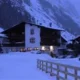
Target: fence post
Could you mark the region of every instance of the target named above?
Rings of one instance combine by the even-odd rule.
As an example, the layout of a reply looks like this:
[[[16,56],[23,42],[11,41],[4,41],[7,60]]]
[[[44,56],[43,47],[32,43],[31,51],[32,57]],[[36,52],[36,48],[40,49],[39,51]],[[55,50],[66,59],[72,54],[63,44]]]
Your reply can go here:
[[[51,69],[50,76],[52,76],[52,62],[50,63],[51,65]]]
[[[65,79],[67,80],[67,66],[65,66]]]
[[[78,69],[74,68],[75,72],[75,77],[74,75],[75,79],[76,80],[77,80],[77,70]]]
[[[38,69],[40,64],[39,61],[41,61],[37,59],[37,67]]]
[[[59,65],[57,63],[57,77],[56,75],[57,79],[58,80],[59,80]]]
[[[46,74],[48,72],[47,69],[48,63],[46,61]]]
[[[38,67],[38,58],[37,60],[37,69]]]
[[[41,69],[41,59],[39,63],[40,68],[38,69]]]
[[[44,70],[43,67],[43,60],[42,63],[42,72]]]

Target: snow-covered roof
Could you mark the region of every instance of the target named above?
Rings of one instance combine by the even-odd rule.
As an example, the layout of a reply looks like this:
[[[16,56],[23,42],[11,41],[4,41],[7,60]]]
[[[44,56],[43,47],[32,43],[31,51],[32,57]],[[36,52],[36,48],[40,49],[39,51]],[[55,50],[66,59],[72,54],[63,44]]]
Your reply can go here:
[[[0,32],[4,31],[5,30],[0,27]]]
[[[64,29],[54,24],[53,23],[51,28],[50,25],[45,26],[47,25],[42,25],[45,27],[53,29],[59,30],[63,31]]]
[[[72,39],[73,40],[80,38],[80,35],[77,36]]]
[[[48,25],[43,25],[42,23],[42,25],[34,23],[27,23],[26,21],[26,24],[30,24],[42,27],[48,28],[52,29],[59,30],[63,31],[65,29],[60,28],[55,25],[51,25],[53,26],[51,27]]]
[[[5,35],[0,33],[0,37],[8,37]]]
[[[8,37],[6,35],[1,33],[2,32],[5,30],[0,27],[0,37]]]
[[[62,38],[63,38],[68,42],[72,40],[72,39],[76,37],[67,31],[62,31],[61,34]]]
[[[12,29],[15,27],[20,27],[17,25],[24,24],[29,24],[34,25],[39,27],[43,27],[52,29],[60,31],[63,31],[64,29],[56,27],[55,26],[57,25],[52,26],[52,27],[44,25],[42,25],[35,23],[27,22],[23,21],[19,23],[14,25],[14,26],[8,29],[3,31],[2,33],[3,33]]]

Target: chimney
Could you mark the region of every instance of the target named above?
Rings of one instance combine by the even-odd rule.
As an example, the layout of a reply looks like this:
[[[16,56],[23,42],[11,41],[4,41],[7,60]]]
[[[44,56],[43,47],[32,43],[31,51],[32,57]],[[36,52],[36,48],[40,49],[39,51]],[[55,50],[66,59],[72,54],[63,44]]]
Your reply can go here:
[[[42,25],[42,23],[39,24]]]
[[[52,23],[49,23],[49,26],[52,27]]]

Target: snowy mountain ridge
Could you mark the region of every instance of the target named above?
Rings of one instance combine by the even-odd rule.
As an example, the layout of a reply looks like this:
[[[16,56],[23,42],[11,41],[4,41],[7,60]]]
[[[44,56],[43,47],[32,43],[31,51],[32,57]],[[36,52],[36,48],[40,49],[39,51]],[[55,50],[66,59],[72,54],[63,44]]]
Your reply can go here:
[[[62,29],[66,30],[67,34],[69,31],[69,34],[73,34],[71,37],[74,35],[80,35],[80,15],[78,6],[75,3],[75,1],[79,3],[80,3],[80,1],[78,0],[0,0],[0,24],[6,27],[7,25],[8,27],[8,28],[23,21],[35,23],[40,25],[49,26],[50,28],[50,24],[52,24],[51,26],[55,28],[61,28],[59,29],[64,28]],[[6,13],[10,15],[8,15],[6,17]],[[2,6],[6,5],[5,6],[5,7]],[[68,34],[66,35],[67,37],[68,35]]]
[[[47,15],[45,11],[45,9],[43,9],[41,3],[43,2],[43,4],[45,2],[46,3],[47,1],[47,4],[51,4],[52,8],[54,8],[55,6],[57,14],[58,12],[61,13],[59,12],[63,10],[64,13],[70,16],[76,21],[75,18],[76,20],[77,18],[77,22],[78,21],[80,20],[79,18],[78,20],[77,17],[78,19],[79,15],[76,10],[74,6],[71,4],[69,0],[63,0],[65,1],[61,0],[44,0],[44,1],[41,0],[42,1],[40,4],[40,0],[32,0],[29,2],[31,2],[31,6],[28,6],[31,8],[36,10],[34,11],[38,11],[38,12],[42,11],[41,14],[42,12],[45,13],[48,17],[49,14],[49,17],[51,18],[51,16],[55,17],[54,12],[50,9],[51,8],[47,6],[48,13],[50,13]],[[36,6],[35,4],[36,2]],[[25,1],[26,1],[27,0],[25,0]],[[46,6],[45,4],[44,5]],[[58,8],[58,9],[57,10],[57,8]],[[61,14],[60,13],[60,15],[61,15]],[[75,16],[74,17],[74,15],[75,15]],[[54,21],[55,21],[55,20],[54,19]]]
[[[29,6],[28,5],[24,3],[25,10],[28,11],[31,14],[31,16],[34,16],[37,24],[42,23],[42,25],[49,26],[50,27],[49,23],[52,23],[52,27],[54,27],[54,28],[61,28],[62,27],[61,24],[58,25],[57,22],[55,20],[51,18],[51,16],[56,17],[54,16],[54,13],[52,13],[52,11],[50,9],[48,10],[50,15],[48,16],[48,14],[45,13],[45,11],[42,9],[41,5],[39,4],[38,0],[33,0],[33,2],[31,1],[32,6]],[[64,37],[67,41],[70,40],[75,37],[73,35],[66,31],[66,32],[62,32],[62,37]],[[61,8],[64,8],[64,10],[65,12],[70,11],[67,9],[66,11],[65,9],[66,7],[64,8],[63,6],[64,6],[67,1],[65,3],[62,2],[63,5],[59,5],[60,4],[59,2],[60,2],[60,0],[55,1],[56,4],[51,4],[52,6],[56,6],[56,7],[60,8],[60,6],[61,6]],[[47,17],[44,16],[44,13]],[[49,2],[53,0],[49,0]],[[35,3],[38,3],[35,5]],[[48,0],[46,0],[47,2]],[[75,15],[76,13],[74,13]],[[47,17],[49,17],[49,19]],[[72,5],[71,8],[72,8]],[[40,11],[42,11],[40,12]],[[37,21],[39,21],[37,22]],[[59,5],[59,6],[58,5]],[[72,14],[71,14],[72,15]],[[35,16],[34,15],[35,15]]]

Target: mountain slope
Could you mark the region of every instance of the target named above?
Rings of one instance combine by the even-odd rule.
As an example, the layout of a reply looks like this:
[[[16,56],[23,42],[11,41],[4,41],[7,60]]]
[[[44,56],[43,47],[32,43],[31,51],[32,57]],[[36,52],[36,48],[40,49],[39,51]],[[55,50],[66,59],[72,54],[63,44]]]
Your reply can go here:
[[[4,28],[5,29],[9,28],[15,25],[16,24],[17,24],[22,21],[27,20],[25,21],[30,21],[30,17],[29,12],[28,14],[26,10],[25,12],[23,5],[23,1],[21,0],[14,0],[16,1],[12,0],[0,0],[1,4],[0,2],[0,26],[1,24]]]
[[[73,0],[14,0],[16,1],[10,0],[0,0],[0,24],[3,25],[4,28],[6,29],[13,26],[13,25],[17,24],[22,21],[26,21],[31,22],[42,25],[49,26],[50,26],[51,23],[52,25],[52,27],[61,28],[62,28],[74,35],[80,35],[80,14],[76,7],[76,6]],[[75,0],[78,1],[80,0]]]
[[[27,11],[31,9],[32,9],[31,14],[32,12],[32,16],[34,16],[36,19],[36,17],[37,15],[37,19],[38,21],[42,23],[42,21],[44,25],[44,22],[48,22],[45,24],[49,24],[50,22],[58,26],[59,27],[61,27],[75,35],[79,35],[80,33],[79,34],[80,29],[80,25],[79,21],[80,23],[79,15],[76,9],[73,4],[71,4],[69,0],[63,0],[65,1],[59,0],[32,0],[34,1],[30,0],[32,1],[25,0],[26,4],[27,4],[26,7],[27,7],[26,10]],[[29,6],[28,4],[29,2]],[[35,4],[36,2],[36,6]],[[36,15],[35,17],[34,15]],[[29,12],[30,14],[30,11]]]

